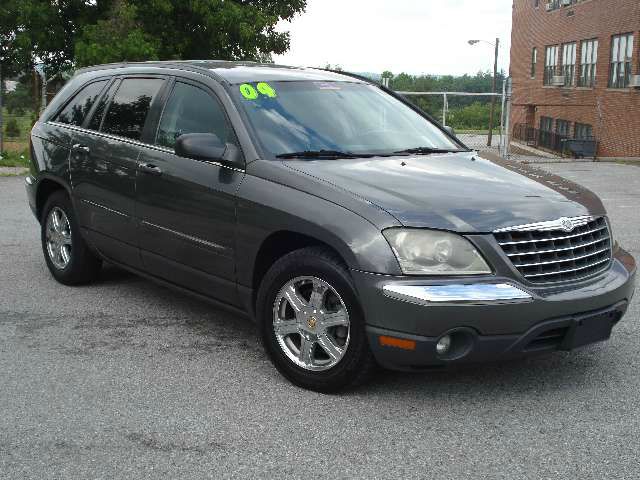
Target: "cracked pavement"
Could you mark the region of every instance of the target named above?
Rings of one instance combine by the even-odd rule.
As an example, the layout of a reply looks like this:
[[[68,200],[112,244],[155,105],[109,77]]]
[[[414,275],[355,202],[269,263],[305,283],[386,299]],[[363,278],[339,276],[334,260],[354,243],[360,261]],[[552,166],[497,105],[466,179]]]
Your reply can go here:
[[[56,283],[46,269],[39,242],[38,225],[28,209],[22,178],[0,178],[0,478],[303,478],[532,478],[640,478],[640,404],[639,295],[609,342],[571,353],[559,353],[503,364],[482,365],[454,371],[423,374],[380,373],[369,385],[341,395],[329,396],[298,389],[279,376],[263,354],[251,322],[112,267],[105,267],[98,283],[73,289]],[[615,237],[638,258],[640,253],[640,167],[603,163],[545,164],[545,168],[584,185],[601,195],[612,217]]]

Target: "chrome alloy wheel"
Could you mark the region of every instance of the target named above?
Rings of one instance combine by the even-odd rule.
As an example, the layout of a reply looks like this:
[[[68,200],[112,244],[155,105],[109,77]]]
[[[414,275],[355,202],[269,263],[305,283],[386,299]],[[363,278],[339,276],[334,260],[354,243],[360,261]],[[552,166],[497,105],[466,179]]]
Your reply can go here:
[[[53,207],[49,213],[46,220],[46,231],[45,235],[47,252],[51,261],[57,269],[62,270],[67,267],[71,259],[72,240],[70,223],[67,216],[63,210],[58,207]]]
[[[316,277],[307,276],[293,278],[281,288],[275,300],[273,310],[273,328],[280,347],[289,359],[298,366],[307,370],[316,371],[328,370],[336,365],[344,356],[349,345],[350,331],[349,315],[345,304],[335,289],[327,282]]]

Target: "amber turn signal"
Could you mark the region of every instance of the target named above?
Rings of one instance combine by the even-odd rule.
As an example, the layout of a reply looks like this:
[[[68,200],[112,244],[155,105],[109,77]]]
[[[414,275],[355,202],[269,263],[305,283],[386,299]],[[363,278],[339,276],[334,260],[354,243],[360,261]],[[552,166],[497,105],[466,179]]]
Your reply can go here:
[[[416,346],[416,342],[415,341],[386,336],[379,336],[379,342],[381,346],[394,347],[407,350],[415,350]]]

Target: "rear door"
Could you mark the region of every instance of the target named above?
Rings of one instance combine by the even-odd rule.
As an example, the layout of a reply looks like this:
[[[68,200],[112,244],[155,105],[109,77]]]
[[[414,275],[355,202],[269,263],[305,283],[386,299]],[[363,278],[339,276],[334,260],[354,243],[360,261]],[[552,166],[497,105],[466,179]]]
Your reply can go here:
[[[138,225],[135,212],[136,173],[140,151],[149,113],[159,97],[166,78],[161,76],[123,76],[114,78],[107,92],[96,106],[92,115],[76,138],[72,153],[72,180],[75,194],[79,204],[80,220],[95,247],[108,258],[135,267],[140,267],[138,244]]]
[[[173,84],[165,106],[159,118],[157,131],[153,140],[155,147],[142,148],[137,181],[137,209],[140,220],[140,245],[144,268],[150,273],[204,294],[232,304],[238,304],[235,281],[235,258],[236,192],[244,176],[244,171],[215,163],[184,158],[174,154],[176,138],[185,133],[214,133],[224,142],[238,144],[235,134],[217,97],[206,85],[178,77]]]

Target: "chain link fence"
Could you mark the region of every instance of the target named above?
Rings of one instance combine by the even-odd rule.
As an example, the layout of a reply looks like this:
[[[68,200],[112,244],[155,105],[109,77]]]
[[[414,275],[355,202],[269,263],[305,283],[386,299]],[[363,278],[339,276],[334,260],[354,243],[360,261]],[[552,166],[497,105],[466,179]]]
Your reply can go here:
[[[35,120],[35,116],[29,113],[17,114],[10,114],[5,110],[2,116],[2,135],[0,139],[0,166],[9,167],[27,167],[29,160],[29,137],[32,126]]]
[[[444,125],[453,128],[457,137],[470,148],[481,151],[490,151],[506,156],[508,142],[506,134],[507,129],[505,115],[502,113],[506,111],[506,95],[478,92],[402,92],[397,92],[406,97],[413,103],[429,113]],[[491,108],[492,98],[494,102],[493,122],[491,120]],[[492,123],[493,128],[489,129]]]

